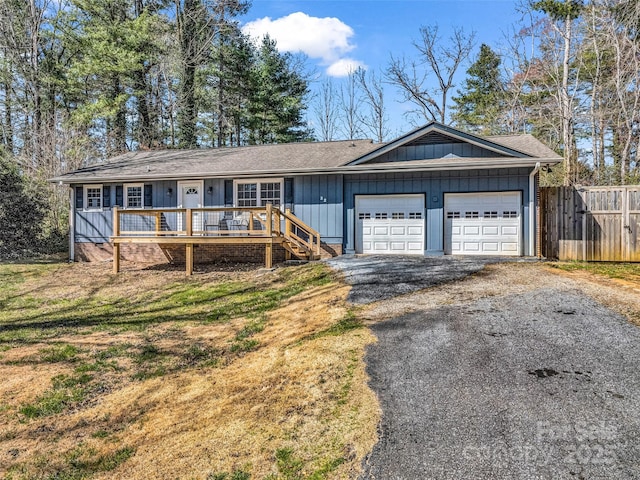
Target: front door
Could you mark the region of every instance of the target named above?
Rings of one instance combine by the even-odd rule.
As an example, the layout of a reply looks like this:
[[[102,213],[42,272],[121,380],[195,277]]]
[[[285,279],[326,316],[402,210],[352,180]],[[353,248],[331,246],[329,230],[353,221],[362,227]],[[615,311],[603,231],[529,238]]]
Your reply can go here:
[[[185,181],[183,182],[178,182],[179,201],[178,208],[191,209],[203,208],[203,192],[204,188],[203,181]],[[202,231],[203,227],[202,222],[203,216],[202,212],[196,212],[192,212],[192,230],[195,232]],[[186,229],[186,219],[183,215],[179,215],[179,230],[183,230]]]

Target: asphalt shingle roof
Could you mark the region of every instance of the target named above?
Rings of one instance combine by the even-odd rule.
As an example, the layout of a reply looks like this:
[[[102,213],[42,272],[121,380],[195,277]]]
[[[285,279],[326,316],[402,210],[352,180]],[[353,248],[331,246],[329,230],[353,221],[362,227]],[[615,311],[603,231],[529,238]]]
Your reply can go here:
[[[130,152],[113,158],[106,162],[83,168],[51,180],[67,183],[89,183],[93,182],[218,177],[247,177],[265,175],[278,175],[335,172],[333,173],[363,171],[367,169],[413,169],[478,168],[489,168],[491,163],[499,167],[507,167],[511,165],[535,165],[537,159],[545,160],[551,164],[561,160],[558,155],[531,135],[505,135],[484,137],[488,141],[528,155],[528,158],[505,157],[492,159],[460,157],[397,162],[390,164],[380,163],[373,165],[360,158],[369,154],[374,159],[381,152],[403,142],[403,138],[387,144],[376,144],[369,140],[297,143],[205,149],[182,150],[174,149]],[[417,134],[422,130],[416,129],[404,138]],[[433,128],[433,123],[422,129]]]

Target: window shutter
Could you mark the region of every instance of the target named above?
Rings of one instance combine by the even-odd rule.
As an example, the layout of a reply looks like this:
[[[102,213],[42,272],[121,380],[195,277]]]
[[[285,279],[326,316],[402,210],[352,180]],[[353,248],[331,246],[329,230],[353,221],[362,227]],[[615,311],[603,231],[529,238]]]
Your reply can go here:
[[[120,207],[123,207],[124,203],[123,202],[123,186],[119,185],[121,186],[116,186],[116,205]]]
[[[147,207],[151,207],[153,206],[153,202],[152,185],[150,184],[145,184],[144,187],[144,206]]]
[[[224,187],[224,200],[225,206],[233,206],[234,202],[233,193],[233,180],[225,180]]]
[[[103,186],[103,194],[102,205],[105,209],[106,208],[111,206],[110,200],[111,200],[110,190],[110,186]]]
[[[83,207],[83,199],[84,201],[83,194],[83,187],[76,187],[75,190],[75,208],[78,209],[82,209]]]
[[[293,204],[294,202],[294,179],[292,178],[285,178],[284,181],[284,203],[287,204]]]

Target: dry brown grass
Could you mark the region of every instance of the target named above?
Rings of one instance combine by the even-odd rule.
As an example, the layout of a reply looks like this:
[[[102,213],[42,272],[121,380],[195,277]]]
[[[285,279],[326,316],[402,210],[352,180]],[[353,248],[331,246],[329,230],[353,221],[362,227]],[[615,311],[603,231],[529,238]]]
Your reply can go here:
[[[56,334],[27,341],[5,342],[10,348],[0,354],[0,474],[8,478],[40,479],[113,478],[139,479],[182,478],[204,479],[220,473],[247,472],[254,478],[285,478],[277,467],[276,452],[291,448],[299,478],[355,478],[363,458],[375,442],[380,411],[374,394],[368,389],[363,359],[365,347],[375,340],[366,328],[356,328],[322,334],[349,315],[345,300],[348,288],[335,279],[286,299],[279,307],[258,316],[263,329],[250,335],[256,346],[235,352],[230,348],[241,330],[254,320],[242,317],[215,323],[199,321],[195,318],[147,323],[143,329],[116,330],[88,328],[58,329]],[[197,288],[231,281],[273,288],[285,281],[277,272],[238,271],[208,271],[186,280],[181,272],[145,270],[129,267],[119,277],[110,274],[108,265],[80,264],[51,267],[37,275],[28,268],[23,272],[23,282],[12,287],[11,298],[30,297],[29,304],[44,316],[60,302],[82,299],[109,303],[131,298],[151,304],[177,283]],[[61,412],[29,419],[20,410],[51,390],[55,375],[78,375],[78,368],[104,357],[109,364],[90,371],[93,387],[81,401],[72,404]],[[43,352],[60,345],[76,346],[79,353],[67,361],[42,362]],[[157,362],[167,367],[163,372],[133,380],[132,375],[140,365]],[[216,354],[208,361],[186,361],[185,351],[193,345]],[[140,352],[151,343],[159,353],[144,364]],[[120,351],[112,356],[105,354],[119,347]]]

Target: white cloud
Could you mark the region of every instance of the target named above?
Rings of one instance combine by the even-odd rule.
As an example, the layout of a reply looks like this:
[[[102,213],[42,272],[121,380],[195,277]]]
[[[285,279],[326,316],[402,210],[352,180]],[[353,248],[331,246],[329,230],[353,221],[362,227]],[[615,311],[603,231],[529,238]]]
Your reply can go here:
[[[330,65],[326,70],[327,75],[334,77],[346,77],[350,73],[356,70],[360,67],[366,69],[366,65],[362,62],[349,58],[344,58],[338,60]]]
[[[243,26],[243,32],[255,38],[261,38],[267,34],[277,42],[278,49],[283,52],[302,52],[311,58],[320,60],[322,65],[328,65],[327,74],[332,75],[331,71],[337,72],[339,76],[344,76],[343,70],[348,65],[362,65],[362,62],[342,57],[356,47],[350,42],[355,33],[351,27],[335,17],[312,17],[302,12],[298,12],[276,19],[266,17],[249,22]]]

